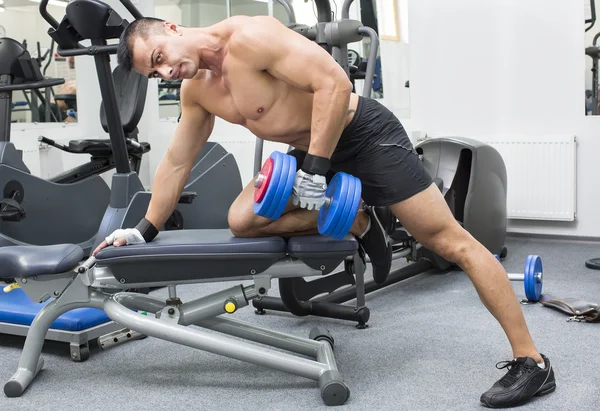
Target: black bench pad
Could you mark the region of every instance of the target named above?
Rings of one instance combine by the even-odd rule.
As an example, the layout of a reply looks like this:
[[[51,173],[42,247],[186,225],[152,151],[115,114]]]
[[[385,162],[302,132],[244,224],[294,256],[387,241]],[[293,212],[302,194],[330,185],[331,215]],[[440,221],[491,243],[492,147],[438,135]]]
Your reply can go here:
[[[56,274],[66,272],[74,268],[84,258],[84,253],[80,246],[70,244],[59,244],[61,245],[38,246],[10,246],[0,248],[0,278],[27,278],[36,276]]]
[[[323,274],[327,274],[331,272],[347,257],[354,254],[358,249],[358,243],[354,236],[349,234],[341,240],[336,240],[329,237],[317,235],[289,237],[287,251],[291,257],[299,259],[313,269],[321,270]]]

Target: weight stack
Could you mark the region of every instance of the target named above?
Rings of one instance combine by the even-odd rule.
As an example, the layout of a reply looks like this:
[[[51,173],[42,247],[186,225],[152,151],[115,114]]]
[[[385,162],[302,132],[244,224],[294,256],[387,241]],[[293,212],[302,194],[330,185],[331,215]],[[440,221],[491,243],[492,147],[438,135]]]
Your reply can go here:
[[[442,193],[454,216],[468,232],[494,254],[502,255],[506,237],[507,215],[507,176],[505,164],[499,152],[491,146],[476,140],[460,137],[443,137],[426,140],[414,146],[431,176],[440,179],[443,183]],[[421,256],[433,260],[435,268],[444,269],[451,267],[438,256],[434,256],[431,251],[420,248]]]

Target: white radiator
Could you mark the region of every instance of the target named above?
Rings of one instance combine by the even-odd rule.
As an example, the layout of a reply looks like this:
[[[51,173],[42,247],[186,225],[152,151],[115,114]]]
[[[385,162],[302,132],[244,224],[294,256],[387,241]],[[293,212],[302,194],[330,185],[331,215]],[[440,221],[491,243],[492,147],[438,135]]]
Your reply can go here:
[[[576,136],[565,136],[563,137],[545,137],[534,140],[520,139],[515,139],[503,141],[491,140],[485,142],[494,147],[502,155],[507,171],[507,217],[513,219],[574,221],[576,213]]]

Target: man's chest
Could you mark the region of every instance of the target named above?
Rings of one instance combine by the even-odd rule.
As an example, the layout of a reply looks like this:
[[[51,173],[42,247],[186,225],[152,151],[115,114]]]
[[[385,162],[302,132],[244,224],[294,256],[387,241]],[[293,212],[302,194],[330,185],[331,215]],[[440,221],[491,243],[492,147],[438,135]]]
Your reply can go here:
[[[242,119],[246,121],[258,121],[268,113],[281,93],[281,83],[268,73],[264,71],[251,70],[241,64],[228,64],[224,62],[221,75],[212,77],[207,85],[208,97],[202,99],[215,109],[214,114],[225,119],[233,117],[237,119],[236,123],[241,123]]]

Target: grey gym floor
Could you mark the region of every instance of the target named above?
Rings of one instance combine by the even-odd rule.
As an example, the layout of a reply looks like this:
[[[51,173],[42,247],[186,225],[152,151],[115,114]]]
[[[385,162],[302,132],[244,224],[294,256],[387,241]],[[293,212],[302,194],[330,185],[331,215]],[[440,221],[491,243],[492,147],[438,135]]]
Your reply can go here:
[[[367,296],[372,315],[367,330],[358,330],[349,322],[311,317],[296,318],[288,314],[271,312],[263,317],[255,315],[252,305],[233,314],[238,318],[307,337],[312,325],[326,325],[333,333],[338,364],[352,393],[343,410],[463,410],[482,409],[478,397],[505,373],[495,368],[497,362],[510,359],[511,351],[502,329],[481,303],[474,288],[465,273],[455,271],[443,275],[423,274]],[[325,410],[316,382],[147,337],[101,352],[93,345],[90,359],[83,363],[70,362],[67,345],[47,342],[44,348],[45,368],[21,398],[7,398],[0,393],[0,410],[15,411],[128,409],[133,410]],[[600,399],[600,359],[598,348],[600,324],[567,322],[568,316],[538,304],[522,306],[531,332],[540,351],[548,355],[555,368],[558,390],[518,409],[527,410],[597,410]],[[588,270],[583,264],[587,258],[600,256],[600,245],[591,243],[540,239],[508,238],[509,255],[503,264],[510,271],[519,272],[528,253],[542,256],[545,271],[544,293],[557,297],[577,297],[600,304],[600,271]],[[17,368],[23,338],[2,335],[0,346],[0,382],[2,386]],[[184,301],[225,288],[232,284],[214,284],[179,287],[179,293]],[[524,297],[522,284],[512,282],[519,299]],[[153,293],[166,296],[165,289]],[[406,264],[400,259],[394,266]]]

